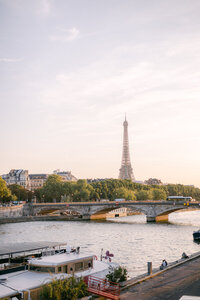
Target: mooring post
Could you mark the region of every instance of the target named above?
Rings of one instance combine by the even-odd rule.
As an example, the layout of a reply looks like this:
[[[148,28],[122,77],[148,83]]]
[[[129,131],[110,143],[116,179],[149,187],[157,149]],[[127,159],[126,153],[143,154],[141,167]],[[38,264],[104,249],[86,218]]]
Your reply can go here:
[[[148,275],[151,275],[152,273],[152,262],[148,262],[147,265],[148,271]]]

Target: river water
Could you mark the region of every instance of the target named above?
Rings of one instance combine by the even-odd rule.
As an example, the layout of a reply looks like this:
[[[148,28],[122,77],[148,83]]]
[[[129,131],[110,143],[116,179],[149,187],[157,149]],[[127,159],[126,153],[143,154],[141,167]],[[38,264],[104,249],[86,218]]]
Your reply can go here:
[[[106,221],[59,221],[16,223],[0,225],[0,245],[9,243],[39,241],[54,241],[67,243],[72,246],[80,246],[82,252],[92,253],[100,257],[101,248],[109,251],[114,254],[114,261],[127,268],[130,278],[147,272],[147,262],[150,261],[153,263],[153,268],[159,266],[164,258],[169,262],[175,261],[180,258],[183,252],[189,255],[200,250],[200,245],[193,242],[192,232],[200,228],[200,211],[190,211],[169,214],[169,223],[162,224],[156,223],[146,223],[146,216],[140,215],[110,219]]]

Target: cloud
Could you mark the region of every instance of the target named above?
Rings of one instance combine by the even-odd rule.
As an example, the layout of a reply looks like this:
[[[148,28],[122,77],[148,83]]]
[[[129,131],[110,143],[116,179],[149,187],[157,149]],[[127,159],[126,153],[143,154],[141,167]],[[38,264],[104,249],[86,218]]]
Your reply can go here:
[[[77,28],[73,27],[74,28],[66,29],[60,29],[58,30],[62,32],[56,35],[51,35],[50,38],[51,41],[55,41],[66,42],[75,40],[80,37],[80,32]]]
[[[51,12],[52,8],[51,7],[51,2],[53,1],[49,0],[41,0],[38,4],[38,6],[37,13],[41,15],[48,16]]]
[[[192,38],[187,48],[188,41],[183,40],[176,43],[172,40],[166,46],[166,41],[160,42],[156,45],[142,44],[136,46],[132,43],[122,47],[118,47],[111,51],[106,53],[99,59],[70,72],[64,70],[56,75],[54,83],[47,87],[41,91],[40,104],[45,111],[48,106],[48,110],[50,121],[48,126],[52,126],[52,132],[54,129],[54,124],[59,124],[59,132],[65,133],[70,127],[70,132],[75,131],[84,133],[88,131],[100,135],[106,123],[110,119],[115,120],[119,120],[126,110],[129,120],[134,119],[135,130],[143,130],[151,139],[153,130],[153,135],[158,136],[158,124],[162,124],[166,131],[173,136],[174,133],[166,129],[168,127],[178,131],[182,131],[182,123],[186,124],[182,119],[188,119],[188,111],[191,119],[198,110],[198,106],[200,90],[198,82],[199,74],[200,76],[198,67],[200,46],[197,40]],[[168,55],[165,53],[171,49],[180,54],[177,59],[176,54]],[[180,126],[176,126],[177,118],[180,118]],[[189,57],[192,52],[193,60]],[[167,124],[173,124],[172,128]]]
[[[24,60],[21,58],[0,58],[0,62],[10,63],[15,62],[20,62]]]

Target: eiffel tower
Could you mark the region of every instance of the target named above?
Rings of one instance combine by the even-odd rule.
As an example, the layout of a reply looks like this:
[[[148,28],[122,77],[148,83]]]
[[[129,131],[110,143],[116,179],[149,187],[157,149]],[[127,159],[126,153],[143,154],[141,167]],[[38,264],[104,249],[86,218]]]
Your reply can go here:
[[[134,178],[133,170],[131,164],[129,150],[128,133],[128,123],[126,119],[126,114],[125,116],[125,120],[123,123],[124,129],[123,142],[123,146],[122,161],[120,170],[119,175],[119,179],[129,179],[133,181],[135,181],[135,176]]]

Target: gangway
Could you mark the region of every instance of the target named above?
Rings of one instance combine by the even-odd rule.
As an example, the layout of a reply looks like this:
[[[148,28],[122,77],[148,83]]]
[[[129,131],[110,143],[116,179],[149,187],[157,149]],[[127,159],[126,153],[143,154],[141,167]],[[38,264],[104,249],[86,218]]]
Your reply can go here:
[[[107,280],[92,276],[89,276],[85,278],[85,281],[88,287],[88,292],[101,296],[102,296],[108,299],[112,299],[117,300],[119,299],[120,291],[120,287],[118,283],[114,283]]]

